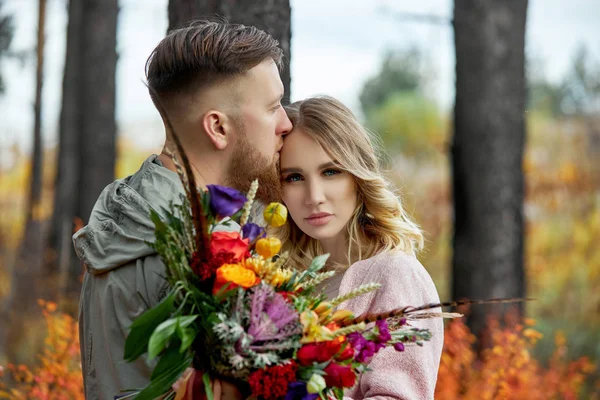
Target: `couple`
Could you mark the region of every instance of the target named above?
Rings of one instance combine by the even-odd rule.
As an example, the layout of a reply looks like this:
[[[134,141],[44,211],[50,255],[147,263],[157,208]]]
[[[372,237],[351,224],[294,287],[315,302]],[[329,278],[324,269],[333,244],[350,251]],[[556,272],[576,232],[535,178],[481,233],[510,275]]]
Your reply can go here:
[[[330,298],[343,294],[367,282],[377,282],[383,285],[377,292],[351,300],[346,304],[356,315],[439,301],[435,287],[429,275],[414,255],[424,244],[420,230],[405,214],[398,199],[381,173],[373,145],[367,132],[344,105],[329,97],[310,98],[282,108],[283,87],[279,73],[283,53],[272,37],[256,28],[224,23],[200,22],[190,27],[174,31],[159,43],[147,62],[147,80],[155,103],[164,106],[185,149],[199,185],[220,184],[247,191],[253,179],[260,179],[258,199],[264,202],[282,200],[292,217],[276,232],[291,255],[290,262],[299,267],[317,254],[330,253],[330,268],[341,271],[323,288]],[[111,399],[122,391],[147,386],[154,364],[142,357],[133,363],[123,362],[124,344],[132,321],[160,301],[167,291],[163,265],[159,257],[146,243],[154,241],[154,225],[150,219],[150,209],[158,212],[179,200],[183,190],[173,162],[165,150],[159,155],[150,156],[135,174],[110,184],[100,195],[87,226],[74,235],[75,249],[86,267],[79,312],[82,364],[87,399]],[[429,328],[435,337],[422,348],[409,346],[403,354],[389,348],[377,354],[354,388],[345,393],[348,398],[432,399],[443,342],[442,320],[435,319],[417,323],[420,327]],[[214,381],[215,399],[239,399],[239,392],[230,382]],[[169,131],[165,148],[170,147]]]

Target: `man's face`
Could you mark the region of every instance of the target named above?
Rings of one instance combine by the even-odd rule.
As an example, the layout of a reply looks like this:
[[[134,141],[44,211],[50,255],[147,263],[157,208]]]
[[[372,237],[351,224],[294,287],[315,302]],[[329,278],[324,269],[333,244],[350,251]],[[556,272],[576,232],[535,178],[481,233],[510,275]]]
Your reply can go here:
[[[230,167],[227,178],[227,184],[247,191],[252,180],[259,179],[259,191],[256,197],[267,202],[279,199],[280,187],[278,164],[280,151],[283,145],[283,136],[291,130],[292,124],[281,105],[284,89],[275,63],[271,60],[266,60],[250,70],[243,80],[241,87],[240,112],[236,122],[235,142]]]

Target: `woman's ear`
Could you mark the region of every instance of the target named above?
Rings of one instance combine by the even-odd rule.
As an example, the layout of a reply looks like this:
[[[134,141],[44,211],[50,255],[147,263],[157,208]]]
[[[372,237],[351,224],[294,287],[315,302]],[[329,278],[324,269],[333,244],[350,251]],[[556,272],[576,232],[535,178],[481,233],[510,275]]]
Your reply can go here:
[[[214,110],[210,110],[202,117],[202,125],[204,130],[216,149],[223,150],[227,147],[229,141],[228,128],[228,118],[224,113]]]

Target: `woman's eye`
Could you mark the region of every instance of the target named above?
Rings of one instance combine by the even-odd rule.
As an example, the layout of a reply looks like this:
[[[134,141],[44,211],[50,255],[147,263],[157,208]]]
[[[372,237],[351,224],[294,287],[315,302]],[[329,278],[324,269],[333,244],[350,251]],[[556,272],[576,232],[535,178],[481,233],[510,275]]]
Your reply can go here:
[[[333,176],[337,175],[341,173],[341,171],[334,169],[328,169],[323,171],[323,175],[329,177],[329,176]]]
[[[297,174],[291,174],[283,178],[283,180],[287,183],[291,183],[300,181],[302,179],[301,175]]]

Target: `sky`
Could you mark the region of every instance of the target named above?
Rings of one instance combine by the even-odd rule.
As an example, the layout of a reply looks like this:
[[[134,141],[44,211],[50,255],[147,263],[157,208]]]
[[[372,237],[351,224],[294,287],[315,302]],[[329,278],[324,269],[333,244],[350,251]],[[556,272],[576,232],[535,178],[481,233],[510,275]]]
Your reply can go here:
[[[397,13],[416,13],[451,18],[452,0],[395,1],[391,0],[291,0],[292,16],[291,101],[317,94],[327,94],[338,98],[360,115],[358,96],[365,81],[377,72],[387,49],[405,49],[415,46],[423,50],[435,77],[428,93],[445,110],[451,109],[454,95],[454,54],[453,33],[450,25],[417,22],[401,18]],[[132,139],[140,146],[155,149],[162,144],[164,132],[157,112],[153,107],[143,83],[145,60],[164,35],[167,25],[167,0],[120,0],[117,47],[119,58],[117,68],[117,119],[119,134]],[[543,61],[545,75],[552,81],[559,81],[569,66],[573,55],[579,45],[585,44],[599,62],[600,55],[600,0],[529,0],[526,45],[528,53]],[[30,150],[33,125],[33,102],[35,82],[35,47],[37,12],[37,0],[4,0],[3,13],[14,14],[16,29],[11,49],[33,54],[24,64],[14,60],[6,61],[0,66],[7,88],[4,96],[0,98],[0,159],[4,158],[10,146],[17,144],[25,151]],[[66,35],[66,0],[48,0],[43,99],[43,138],[45,146],[56,146]]]

